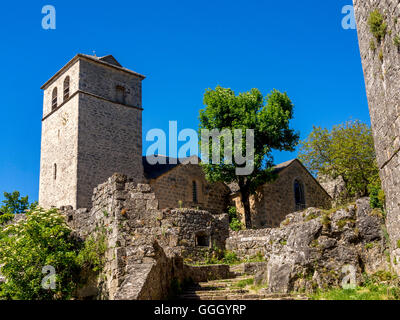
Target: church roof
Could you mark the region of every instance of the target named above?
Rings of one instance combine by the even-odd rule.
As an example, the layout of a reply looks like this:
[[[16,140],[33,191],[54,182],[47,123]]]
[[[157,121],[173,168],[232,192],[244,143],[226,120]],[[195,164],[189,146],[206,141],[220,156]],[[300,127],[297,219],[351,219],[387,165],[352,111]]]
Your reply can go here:
[[[145,176],[149,179],[155,179],[167,172],[182,164],[188,163],[193,159],[197,158],[198,164],[201,160],[196,156],[192,156],[190,157],[177,159],[172,157],[162,156],[159,155],[160,158],[165,158],[164,164],[157,163],[153,165],[148,162],[146,156],[142,156],[142,160]],[[281,163],[273,167],[273,172],[278,173],[289,166],[295,161],[299,161],[297,159],[293,159],[288,161]],[[231,192],[235,193],[239,191],[238,183],[234,182],[228,185]],[[153,155],[149,157],[154,160],[155,156]]]
[[[293,159],[279,164],[273,167],[273,171],[271,172],[278,174],[283,170],[291,165],[293,162],[298,161],[297,159]],[[228,186],[232,193],[236,193],[240,191],[239,186],[237,183],[238,182],[231,182],[233,183],[228,184]]]
[[[189,162],[197,158],[197,162],[200,162],[200,160],[197,156],[193,156],[179,159],[165,156],[158,155],[157,158],[161,158],[165,158],[165,164],[155,163],[157,164],[150,164],[147,160],[146,156],[143,156],[142,159],[143,167],[146,178],[151,179],[155,179],[167,172],[178,166]],[[152,159],[156,158],[153,154],[152,156],[148,156]]]
[[[105,65],[136,76],[143,80],[145,76],[124,67],[111,55],[107,55],[102,57],[97,57],[97,56],[78,53],[65,65],[46,82],[46,83],[42,85],[41,89],[45,89],[49,85],[61,74],[67,69],[76,61],[80,59],[85,59]]]

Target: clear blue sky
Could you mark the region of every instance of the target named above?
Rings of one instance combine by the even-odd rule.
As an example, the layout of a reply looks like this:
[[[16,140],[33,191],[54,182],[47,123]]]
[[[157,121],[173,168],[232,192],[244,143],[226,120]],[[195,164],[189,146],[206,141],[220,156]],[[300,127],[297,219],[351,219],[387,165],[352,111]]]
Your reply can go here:
[[[2,147],[0,153],[0,192],[17,190],[36,201],[38,194],[42,101],[40,86],[77,53],[92,54],[94,49],[98,56],[113,54],[123,66],[148,76],[143,82],[143,135],[152,128],[168,128],[168,120],[178,120],[178,129],[198,127],[198,110],[202,108],[202,97],[205,89],[219,85],[231,88],[237,92],[258,88],[265,94],[274,88],[287,92],[295,105],[295,118],[292,125],[305,138],[315,125],[329,127],[352,118],[370,123],[356,31],[341,29],[342,6],[351,4],[351,0],[301,1],[296,0],[276,1],[191,0],[173,1],[102,1],[68,1],[50,0],[44,1],[3,2],[0,16],[2,76],[0,80],[2,113],[1,122]],[[45,30],[41,28],[42,6],[52,4],[56,9],[56,30]],[[275,153],[275,163],[296,157],[296,153]]]

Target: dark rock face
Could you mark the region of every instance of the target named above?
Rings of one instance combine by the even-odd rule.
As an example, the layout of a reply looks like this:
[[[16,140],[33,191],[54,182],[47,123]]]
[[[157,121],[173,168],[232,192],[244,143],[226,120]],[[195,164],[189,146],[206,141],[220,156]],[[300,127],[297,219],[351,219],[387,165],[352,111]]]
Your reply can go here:
[[[355,205],[350,205],[346,208],[331,212],[312,208],[289,215],[280,228],[264,231],[263,238],[259,236],[260,231],[255,230],[252,237],[251,231],[232,233],[227,242],[227,248],[236,251],[242,256],[250,256],[254,253],[253,248],[258,248],[264,255],[267,261],[265,268],[256,274],[255,282],[268,284],[268,291],[272,293],[288,293],[294,291],[313,291],[317,288],[337,287],[342,285],[342,281],[348,273],[349,268],[355,271],[355,281],[360,283],[363,272],[371,273],[387,269],[387,262],[384,254],[385,246],[381,227],[384,222],[380,217],[374,216],[369,204],[369,198],[364,198],[357,201]]]

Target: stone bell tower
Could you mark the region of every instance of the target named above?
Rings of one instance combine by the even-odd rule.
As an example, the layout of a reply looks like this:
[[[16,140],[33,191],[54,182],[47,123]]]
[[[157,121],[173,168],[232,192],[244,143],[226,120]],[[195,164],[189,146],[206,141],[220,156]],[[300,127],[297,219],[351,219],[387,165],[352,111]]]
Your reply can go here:
[[[43,85],[44,95],[42,129],[39,198],[39,204],[45,208],[70,205],[74,208],[90,208],[93,189],[99,184],[104,182],[115,172],[126,174],[137,182],[141,182],[143,178],[142,153],[142,80],[146,77],[121,66],[112,55],[100,57],[78,54]]]

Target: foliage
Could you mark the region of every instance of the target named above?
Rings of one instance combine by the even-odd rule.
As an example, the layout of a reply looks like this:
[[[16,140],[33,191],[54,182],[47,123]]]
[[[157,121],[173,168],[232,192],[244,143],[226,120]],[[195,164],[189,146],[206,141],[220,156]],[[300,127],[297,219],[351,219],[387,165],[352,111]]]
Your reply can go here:
[[[375,41],[371,39],[370,44],[370,48],[373,52],[374,51],[376,50],[376,46]]]
[[[311,299],[316,300],[400,300],[400,289],[398,286],[396,276],[388,272],[381,271],[369,276],[364,274],[364,281],[362,285],[357,287],[354,289],[345,289],[337,288],[326,291],[322,291],[320,290],[311,295]]]
[[[276,178],[272,171],[273,161],[272,150],[287,151],[293,151],[298,140],[298,134],[289,128],[289,123],[293,116],[293,105],[287,94],[274,90],[265,98],[258,89],[253,89],[249,92],[242,93],[235,95],[234,91],[218,86],[215,90],[209,89],[204,93],[204,109],[200,110],[200,129],[208,129],[229,130],[234,137],[233,130],[238,129],[244,134],[246,129],[254,129],[254,171],[247,176],[237,175],[235,169],[243,167],[242,165],[232,164],[226,164],[224,156],[226,148],[222,134],[219,139],[221,143],[220,164],[212,163],[201,163],[207,179],[212,182],[238,183],[245,214],[246,227],[251,229],[250,207],[249,196],[255,193],[257,187]],[[250,152],[246,148],[245,133],[242,138],[242,149]],[[233,150],[233,156],[241,155],[238,147]],[[208,154],[212,154],[212,147],[210,143]],[[207,146],[201,145],[202,154]]]
[[[400,39],[399,35],[395,35],[393,39],[393,42],[396,47],[400,48]]]
[[[79,243],[70,236],[72,231],[66,224],[64,218],[54,209],[46,211],[39,207],[27,213],[26,221],[25,219],[5,227],[0,231],[0,258],[1,272],[7,281],[0,286],[0,296],[5,299],[41,300],[60,299],[69,299],[76,286],[79,267],[76,260]],[[56,290],[43,289],[41,283],[46,274],[42,274],[42,267],[51,266],[55,268],[56,276]]]
[[[236,287],[243,289],[244,288],[248,286],[250,286],[254,284],[254,278],[247,278],[249,279],[244,279],[239,281],[236,285]]]
[[[103,256],[106,250],[105,231],[97,233],[97,237],[89,236],[83,243],[74,237],[63,216],[56,209],[46,210],[37,207],[26,213],[26,219],[22,219],[16,223],[8,225],[0,229],[0,256],[1,274],[8,280],[0,286],[0,299],[44,300],[63,299],[70,299],[80,282],[80,275],[83,270],[99,271],[104,265]],[[44,266],[50,266],[54,268],[56,274],[55,279],[56,288],[54,290],[42,288],[42,281],[47,274],[42,272]]]
[[[385,195],[383,189],[382,191],[381,181],[378,174],[373,178],[372,178],[370,183],[368,186],[368,190],[370,198],[370,202],[371,208],[378,208],[382,210],[384,209],[385,201]]]
[[[231,207],[228,209],[229,219],[229,225],[231,230],[235,231],[239,231],[244,229],[243,223],[239,220],[237,212],[236,207]]]
[[[28,196],[22,197],[20,197],[20,192],[16,191],[12,193],[4,192],[4,194],[5,200],[1,201],[5,204],[4,205],[0,207],[0,212],[5,213],[18,214],[25,213],[26,210],[34,209],[37,205],[37,201],[30,204],[28,200]]]
[[[368,20],[368,24],[371,32],[374,36],[377,39],[378,43],[385,37],[387,30],[387,25],[382,15],[378,9],[375,10],[371,12]]]
[[[225,263],[231,265],[238,263],[240,261],[235,252],[227,251],[225,251],[223,261]]]
[[[0,212],[0,225],[2,225],[14,219],[14,214],[6,212],[6,213],[1,214]]]
[[[334,179],[340,176],[344,179],[346,191],[349,197],[369,195],[368,186],[371,182],[375,181],[378,174],[378,168],[376,163],[374,146],[372,134],[370,127],[366,124],[357,120],[355,121],[349,121],[339,125],[334,126],[331,131],[319,127],[315,127],[306,140],[301,142],[301,146],[299,154],[299,158],[303,163],[312,173],[330,177]]]
[[[96,238],[92,236],[90,236],[86,239],[84,244],[82,248],[77,256],[77,261],[81,268],[86,269],[90,268],[95,272],[99,271],[103,268],[104,264],[104,255],[107,249],[105,230],[103,232],[99,233]]]

